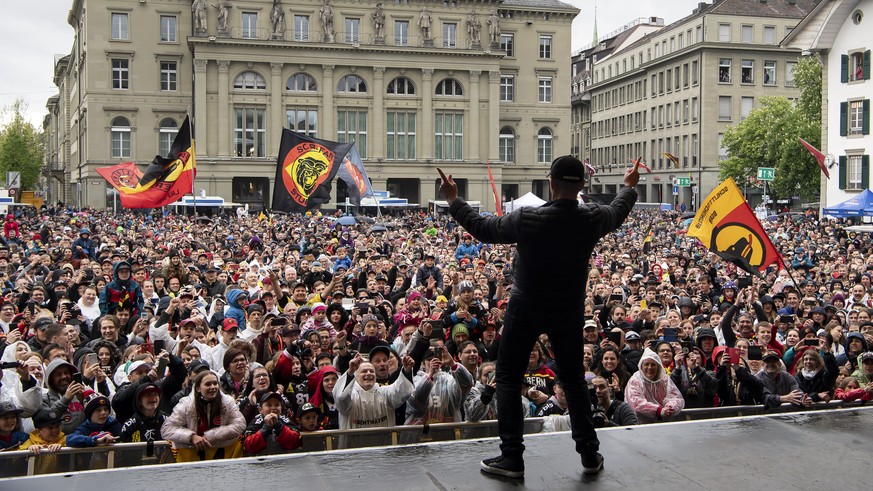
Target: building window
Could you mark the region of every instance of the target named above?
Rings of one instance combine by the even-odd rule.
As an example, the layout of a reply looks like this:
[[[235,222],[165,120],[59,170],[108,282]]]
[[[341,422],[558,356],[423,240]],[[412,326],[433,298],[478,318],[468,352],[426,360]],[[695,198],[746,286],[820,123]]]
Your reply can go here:
[[[129,18],[127,13],[111,13],[111,40],[129,40]]]
[[[537,158],[538,163],[549,163],[554,159],[552,158],[553,152],[553,134],[551,129],[544,127],[539,130],[537,138]]]
[[[286,109],[286,125],[289,129],[311,137],[317,137],[318,123],[317,109],[298,108],[296,109]]]
[[[159,129],[159,155],[166,157],[169,157],[173,141],[178,133],[178,126],[176,121],[171,118],[165,118],[160,122]]]
[[[463,160],[463,128],[464,122],[462,113],[438,113],[435,114],[434,122],[435,124],[435,158],[438,160],[454,160],[459,161]]]
[[[500,86],[500,102],[514,102],[514,75],[501,75]]]
[[[337,92],[342,93],[366,93],[367,89],[366,84],[363,79],[355,75],[347,75],[339,80],[337,87]]]
[[[389,82],[387,89],[387,94],[398,95],[415,95],[415,88],[413,83],[408,77],[397,77]]]
[[[315,80],[312,76],[301,72],[293,75],[287,80],[286,87],[286,91],[299,92],[297,91],[308,92],[317,92],[317,84]]]
[[[858,190],[867,189],[869,186],[869,155],[859,155],[840,156],[839,160],[840,168],[839,185],[840,189]]]
[[[786,76],[785,85],[788,87],[794,87],[795,84],[794,73],[797,63],[795,62],[786,62]]]
[[[409,42],[409,21],[394,21],[394,33],[395,45],[400,46],[408,46]]]
[[[765,26],[763,29],[763,43],[766,44],[772,45],[776,44],[776,28],[773,26]]]
[[[117,117],[112,120],[110,131],[111,133],[111,158],[131,158],[131,153],[132,142],[131,133],[131,125],[129,120],[124,117]]]
[[[257,22],[258,24],[258,14],[255,12],[241,12],[241,27],[242,25],[241,37],[248,39],[256,39],[258,36]]]
[[[345,18],[345,42],[349,44],[355,44],[360,43],[360,18]]]
[[[234,89],[251,90],[265,90],[266,86],[264,78],[258,73],[251,71],[247,71],[240,74],[235,78],[234,85]]]
[[[699,111],[698,98],[694,97],[691,101],[691,106],[692,106],[691,110],[692,114],[692,122],[694,122],[698,121],[699,115]]]
[[[501,161],[508,162],[515,162],[515,131],[510,127],[506,126],[501,129],[499,135],[499,157]]]
[[[112,73],[112,88],[118,90],[127,90],[129,87],[129,60],[125,59],[111,59]]]
[[[697,87],[698,83],[698,60],[693,60],[691,66],[691,71],[692,85]]]
[[[294,40],[297,41],[305,42],[309,41],[309,16],[303,15],[294,15]]]
[[[539,38],[539,59],[552,59],[552,36],[548,35],[541,35]]]
[[[763,66],[763,84],[767,86],[771,86],[776,85],[776,61],[769,60],[765,60]]]
[[[841,82],[845,83],[870,79],[870,66],[871,50],[863,52],[859,51],[846,55],[841,55]]]
[[[170,61],[160,61],[160,85],[161,91],[177,91],[177,63]]]
[[[685,63],[682,68],[683,87],[688,89],[689,85],[689,64]]]
[[[266,113],[265,109],[247,107],[249,108],[234,108],[234,141],[236,156],[242,158],[256,158],[265,156],[266,129]]]
[[[719,42],[731,42],[731,24],[719,24],[718,27],[719,38]]]
[[[727,58],[720,58],[719,61],[719,83],[731,83],[731,64],[732,60]]]
[[[718,121],[731,121],[731,96],[719,96],[719,106]]]
[[[356,142],[360,157],[367,158],[367,111],[363,110],[339,110],[337,114],[337,141],[340,143],[347,143]]]
[[[552,77],[539,77],[538,92],[539,102],[544,103],[552,103],[552,84],[553,82]]]
[[[170,42],[174,43],[177,42],[177,18],[174,16],[160,15],[160,38],[162,42]]]
[[[754,84],[754,60],[741,60],[741,84]]]
[[[724,133],[718,133],[718,160],[723,161],[728,159],[728,153],[727,149],[723,145]]]
[[[412,112],[389,112],[386,115],[387,138],[386,159],[391,160],[416,159],[416,113]]]
[[[443,33],[443,48],[457,48],[457,23],[444,23],[442,27]]]
[[[754,107],[754,97],[747,97],[745,96],[741,98],[741,120],[745,119],[749,116],[752,111]]]
[[[514,34],[501,34],[500,41],[500,50],[504,51],[507,57],[514,57]]]
[[[868,98],[864,100],[856,100],[841,104],[841,122],[847,119],[848,125],[846,131],[841,131],[842,136],[851,135],[860,135],[869,134],[869,122],[870,102]]]
[[[457,80],[450,78],[446,78],[439,82],[436,87],[435,95],[446,96],[463,96],[462,88],[460,84]]]
[[[751,25],[743,25],[741,28],[741,42],[750,44],[754,42],[754,27]]]
[[[690,106],[688,98],[683,101],[682,111],[683,117],[683,123],[688,123],[689,121]]]

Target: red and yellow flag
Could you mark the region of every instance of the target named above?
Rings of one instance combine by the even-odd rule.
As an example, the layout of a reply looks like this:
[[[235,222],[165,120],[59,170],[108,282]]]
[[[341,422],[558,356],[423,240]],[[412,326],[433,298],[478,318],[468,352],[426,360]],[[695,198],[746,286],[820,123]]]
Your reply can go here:
[[[495,201],[496,211],[498,217],[503,215],[501,200],[499,195],[497,189],[490,167],[490,163],[486,160],[486,165],[488,172],[490,182]]]
[[[680,162],[679,157],[669,152],[663,152],[662,155],[663,156],[677,167],[678,167]]]
[[[687,232],[688,236],[697,238],[712,252],[752,274],[759,276],[769,265],[782,262],[779,254],[733,180],[729,178],[713,190],[702,203]]]
[[[165,206],[176,202],[184,195],[193,191],[193,184],[196,172],[196,160],[190,122],[187,115],[171,146],[169,157],[156,156],[143,174],[133,162],[127,162],[108,167],[96,169],[98,173],[118,191],[122,206],[126,208],[155,208]]]

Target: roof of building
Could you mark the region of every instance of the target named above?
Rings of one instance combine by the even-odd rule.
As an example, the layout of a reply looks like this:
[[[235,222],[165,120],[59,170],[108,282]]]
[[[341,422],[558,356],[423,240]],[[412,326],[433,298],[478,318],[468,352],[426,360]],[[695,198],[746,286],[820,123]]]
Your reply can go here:
[[[554,9],[571,10],[577,12],[581,10],[570,4],[556,0],[503,0],[501,7],[525,7],[535,9]]]
[[[802,18],[808,14],[815,6],[819,2],[812,0],[794,0],[792,3],[787,0],[721,0],[716,2],[706,13],[761,17]]]

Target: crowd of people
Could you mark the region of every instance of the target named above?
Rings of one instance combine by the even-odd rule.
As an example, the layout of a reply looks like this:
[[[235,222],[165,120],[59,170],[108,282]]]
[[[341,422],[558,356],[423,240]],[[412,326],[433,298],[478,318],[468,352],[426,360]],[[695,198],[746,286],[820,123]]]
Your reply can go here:
[[[301,434],[331,429],[371,428],[497,419],[495,366],[507,304],[512,295],[514,246],[478,243],[448,216],[413,212],[382,218],[378,229],[367,223],[340,225],[339,214],[199,217],[60,208],[7,215],[0,252],[2,363],[0,382],[0,448],[52,453],[62,448],[169,440],[178,462],[292,451],[301,445]],[[620,426],[670,420],[687,408],[790,404],[806,407],[836,399],[868,401],[873,394],[872,245],[870,235],[848,232],[842,222],[790,215],[764,224],[789,268],[754,277],[717,258],[684,233],[685,223],[677,212],[633,211],[623,226],[595,246],[584,302],[583,357],[597,425]],[[542,335],[531,352],[519,404],[527,416],[544,417],[547,430],[569,429],[568,407],[548,336]],[[355,447],[354,437],[346,435],[340,445]]]

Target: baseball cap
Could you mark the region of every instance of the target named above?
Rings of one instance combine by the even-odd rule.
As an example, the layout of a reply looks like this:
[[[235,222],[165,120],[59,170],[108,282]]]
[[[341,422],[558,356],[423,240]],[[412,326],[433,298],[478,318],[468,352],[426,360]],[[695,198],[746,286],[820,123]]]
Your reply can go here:
[[[552,162],[548,176],[564,181],[575,182],[582,182],[585,178],[585,171],[584,164],[578,159],[570,155],[566,155],[557,158]]]
[[[209,363],[202,359],[196,359],[191,361],[188,367],[188,373],[196,373],[204,369],[209,370],[210,368]]]
[[[640,334],[634,331],[630,331],[625,334],[625,341],[628,341],[641,340],[641,338]]]
[[[234,329],[238,329],[239,327],[238,323],[235,319],[231,318],[225,318],[223,321],[222,329],[226,332],[230,331]]]
[[[781,359],[779,355],[774,351],[768,351],[762,358],[762,360],[766,362],[771,360],[778,361]]]
[[[23,410],[17,407],[10,401],[4,401],[0,403],[0,417],[4,416],[10,413],[14,413],[17,415],[22,414]]]

